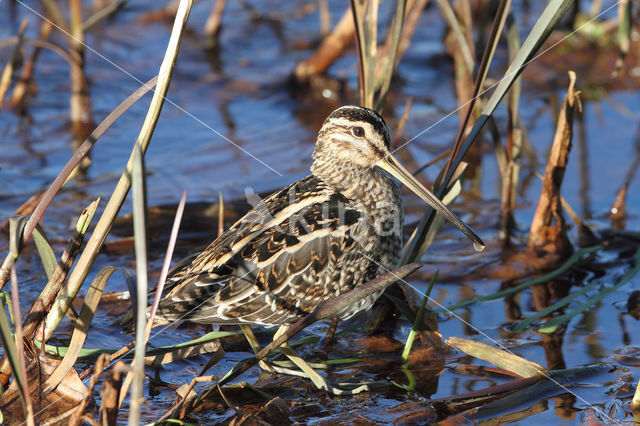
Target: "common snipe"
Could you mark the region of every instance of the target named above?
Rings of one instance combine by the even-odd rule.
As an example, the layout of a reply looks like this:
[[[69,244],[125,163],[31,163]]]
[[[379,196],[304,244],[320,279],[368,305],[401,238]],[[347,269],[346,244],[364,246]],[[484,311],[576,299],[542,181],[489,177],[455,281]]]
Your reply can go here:
[[[399,257],[404,216],[399,189],[392,176],[401,181],[454,224],[477,244],[482,245],[481,239],[428,190],[417,181],[390,153],[390,136],[383,118],[371,109],[355,106],[343,106],[329,115],[318,134],[310,175],[269,196],[214,241],[187,266],[175,272],[167,281],[168,292],[158,307],[156,321],[162,323],[184,320],[202,323],[229,324],[288,325],[312,311],[323,302],[339,295],[395,267]],[[372,306],[379,294],[375,294],[344,310],[338,317],[344,319]]]

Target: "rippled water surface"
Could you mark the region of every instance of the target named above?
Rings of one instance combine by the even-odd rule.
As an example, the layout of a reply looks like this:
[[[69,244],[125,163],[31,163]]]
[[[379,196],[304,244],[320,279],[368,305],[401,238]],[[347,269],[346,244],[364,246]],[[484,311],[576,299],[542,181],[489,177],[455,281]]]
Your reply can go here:
[[[608,209],[638,154],[639,64],[628,64],[623,84],[616,83],[606,71],[615,60],[615,50],[595,47],[573,51],[565,40],[534,61],[525,73],[520,113],[538,160],[523,159],[516,215],[516,248],[525,243],[541,185],[533,171],[543,172],[555,125],[557,107],[565,92],[571,67],[578,73],[577,87],[583,89],[583,119],[578,121],[562,194],[580,217],[608,244],[588,262],[551,282],[517,293],[516,297],[476,303],[451,315],[439,314],[439,330],[443,337],[459,336],[501,345],[552,370],[606,363],[610,371],[586,377],[568,391],[557,388],[508,410],[498,419],[532,424],[587,421],[597,410],[600,421],[628,421],[630,394],[639,377],[640,326],[628,315],[623,318],[630,341],[625,344],[619,314],[627,311],[627,298],[640,287],[640,276],[573,320],[561,334],[550,338],[531,329],[520,334],[509,331],[516,314],[532,315],[540,299],[554,300],[586,284],[613,285],[631,268],[634,249],[640,239],[640,190],[637,176],[628,190],[625,244],[612,237]],[[206,49],[202,32],[211,2],[198,2],[193,8],[165,105],[146,157],[149,206],[174,205],[186,188],[188,203],[217,201],[220,192],[225,200],[241,199],[247,186],[260,193],[283,186],[308,174],[315,135],[325,116],[338,105],[356,102],[357,63],[352,50],[330,68],[326,87],[310,91],[293,88],[288,79],[297,63],[309,56],[319,39],[318,12],[301,13],[306,3],[262,1],[250,2],[263,18],[256,19],[238,2],[228,2],[217,48]],[[68,110],[69,79],[67,62],[45,50],[36,66],[37,94],[23,116],[6,109],[0,112],[0,217],[4,221],[30,196],[49,185],[71,155]],[[408,281],[423,295],[434,269],[441,270],[431,297],[444,306],[509,287],[504,266],[519,268],[500,247],[497,228],[500,203],[500,177],[490,139],[483,142],[480,176],[474,184],[467,182],[453,209],[482,235],[489,248],[477,255],[462,235],[448,225],[422,260],[425,266]],[[422,14],[410,47],[399,66],[384,115],[394,130],[409,98],[414,98],[402,141],[412,140],[397,153],[412,170],[451,146],[458,124],[453,64],[442,43],[446,27],[434,4]],[[409,366],[418,382],[415,391],[389,390],[350,397],[330,397],[314,391],[304,380],[284,378],[267,391],[289,403],[292,422],[393,422],[416,412],[423,402],[507,382],[506,378],[463,375],[455,367],[487,364],[454,351],[441,357],[431,354]],[[143,16],[159,5],[156,1],[131,1],[115,15],[87,33],[86,61],[94,116],[97,123],[158,70],[171,30],[171,22],[140,23]],[[92,199],[112,193],[143,121],[149,101],[149,95],[120,118],[93,148],[87,177],[71,181],[54,200],[46,213],[43,226],[60,254],[77,215]],[[401,318],[392,339],[365,338],[363,327],[341,334],[328,357],[361,356],[362,363],[335,369],[336,376],[408,382],[398,357],[411,325]],[[102,304],[84,346],[92,348],[118,348],[131,341],[116,322],[127,304]],[[23,311],[41,290],[45,274],[34,251],[28,248],[17,264]],[[15,35],[23,17],[30,20],[27,37],[37,38],[34,3],[0,2],[0,39]],[[191,381],[208,359],[197,357],[161,368],[160,379],[177,386]],[[182,237],[176,257],[185,256],[216,235],[217,219],[212,218],[205,229],[194,227]],[[159,387],[145,402],[145,421],[155,420],[175,403],[173,388]],[[169,231],[168,225],[154,227],[149,267],[152,280],[157,279]],[[159,347],[199,336],[209,329],[191,326],[164,330],[151,339]],[[135,266],[132,245],[123,250],[110,250],[98,257],[89,279],[104,265]],[[222,403],[192,416],[198,422],[229,421],[235,413]],[[222,376],[236,362],[247,357],[248,347],[232,350],[209,373]],[[522,35],[527,33],[540,11],[535,7],[515,11]],[[406,193],[407,223],[417,222],[424,203]],[[52,343],[65,344],[73,326],[66,321]],[[501,45],[493,78],[504,72],[507,50]],[[114,277],[106,291],[127,291],[124,281]],[[107,242],[119,241],[128,231],[119,224]],[[344,4],[330,2],[334,23],[342,13]],[[444,163],[440,162],[423,174],[432,181]],[[496,115],[501,132],[505,127],[505,110],[501,106]],[[304,331],[308,335],[323,335],[326,323]],[[260,378],[255,369],[242,377],[252,384]],[[8,249],[7,234],[0,235],[2,258]],[[2,64],[11,56],[11,49],[1,49]],[[316,345],[301,350],[306,356],[314,357]],[[391,5],[384,2],[380,16],[388,16]],[[131,212],[131,201],[125,202],[121,215]],[[64,45],[64,39],[55,34],[50,41]],[[575,226],[570,234],[577,245]]]

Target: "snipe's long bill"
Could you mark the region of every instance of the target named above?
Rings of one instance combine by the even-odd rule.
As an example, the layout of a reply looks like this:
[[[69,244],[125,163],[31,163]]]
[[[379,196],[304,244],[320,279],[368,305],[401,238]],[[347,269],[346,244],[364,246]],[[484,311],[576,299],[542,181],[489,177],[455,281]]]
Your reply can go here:
[[[158,324],[180,320],[218,324],[257,324],[266,326],[291,324],[324,302],[358,286],[395,267],[400,255],[404,214],[398,186],[392,176],[406,185],[471,239],[476,247],[484,247],[481,239],[437,198],[414,178],[390,153],[390,136],[383,118],[371,109],[355,106],[344,106],[329,115],[318,134],[310,175],[268,196],[213,242],[189,264],[176,271],[168,279],[166,285],[168,292],[159,305],[156,317]],[[337,317],[344,319],[372,306],[380,294],[374,294],[345,309]]]

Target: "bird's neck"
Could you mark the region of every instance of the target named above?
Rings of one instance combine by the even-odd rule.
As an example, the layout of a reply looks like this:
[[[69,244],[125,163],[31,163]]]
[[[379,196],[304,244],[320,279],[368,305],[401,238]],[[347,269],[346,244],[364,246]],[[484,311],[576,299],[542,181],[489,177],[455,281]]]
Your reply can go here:
[[[353,163],[345,164],[339,164],[339,162],[315,161],[311,168],[313,174],[349,199],[359,203],[371,213],[384,207],[388,204],[401,208],[401,201],[397,185],[391,177],[380,169],[373,167],[357,167]]]

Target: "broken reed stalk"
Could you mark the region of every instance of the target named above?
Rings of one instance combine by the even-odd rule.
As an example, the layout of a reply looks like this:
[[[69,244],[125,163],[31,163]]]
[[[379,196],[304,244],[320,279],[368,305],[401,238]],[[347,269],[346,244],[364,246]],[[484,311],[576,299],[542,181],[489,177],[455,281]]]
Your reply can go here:
[[[85,412],[93,398],[93,391],[97,382],[99,377],[105,368],[108,356],[105,354],[100,355],[95,363],[94,372],[90,380],[86,395],[80,404],[73,409],[73,413],[69,419],[68,426],[81,426]]]
[[[4,104],[4,99],[11,83],[13,72],[14,74],[14,67],[19,65],[22,61],[24,33],[28,24],[28,20],[25,18],[22,22],[18,34],[18,41],[15,46],[11,58],[8,60],[0,77],[0,108],[2,108]]]
[[[101,404],[99,412],[101,424],[115,425],[116,423],[119,407],[119,397],[123,374],[129,369],[123,361],[117,361],[111,369],[109,377],[103,384],[100,394],[101,400]]]
[[[574,112],[581,112],[580,92],[575,89],[576,74],[569,70],[569,87],[560,112],[552,146],[543,181],[542,190],[538,204],[531,226],[527,247],[532,253],[543,252],[564,256],[573,250],[567,234],[560,197],[560,190],[571,147],[573,118]]]
[[[295,68],[294,75],[298,82],[303,82],[307,81],[309,77],[324,72],[335,60],[341,56],[346,49],[350,47],[353,42],[355,35],[355,28],[353,15],[350,9],[347,9],[330,34],[324,38],[321,44],[311,57],[299,63]]]
[[[85,279],[102,246],[121,207],[131,187],[131,173],[133,166],[133,151],[117,185],[108,202],[102,215],[68,279],[65,287],[61,293],[61,297],[57,299],[47,317],[46,322],[45,334],[43,344],[50,338],[65,314]],[[180,3],[164,59],[160,67],[157,87],[153,97],[143,124],[135,143],[144,153],[148,147],[167,93],[182,35],[193,1],[189,0],[182,0]]]
[[[626,173],[625,178],[620,188],[617,193],[610,211],[610,217],[614,225],[613,228],[621,228],[622,223],[626,217],[626,197],[630,186],[637,171],[640,166],[640,125],[636,131],[634,143],[635,147],[635,153],[634,158]]]
[[[222,17],[226,4],[226,0],[215,0],[214,4],[205,24],[204,33],[210,38],[216,37],[219,33],[221,27]]]
[[[8,105],[9,108],[16,108],[23,105],[26,101],[26,97],[30,90],[33,82],[33,75],[35,68],[35,64],[42,50],[42,46],[35,46],[28,61],[23,65],[20,76],[13,89],[12,95]],[[41,26],[39,40],[46,41],[50,34],[53,27],[50,21],[43,20]]]

